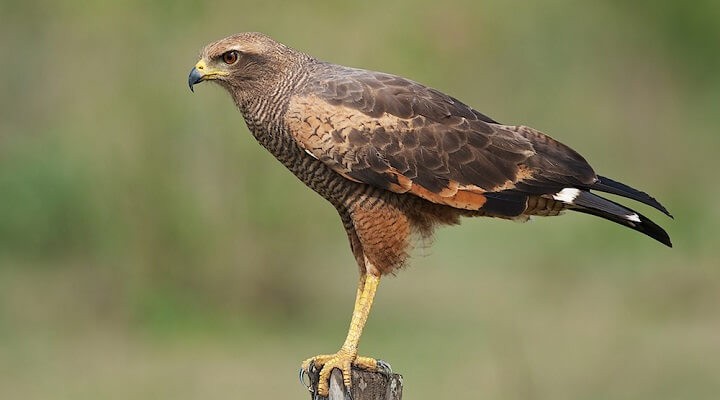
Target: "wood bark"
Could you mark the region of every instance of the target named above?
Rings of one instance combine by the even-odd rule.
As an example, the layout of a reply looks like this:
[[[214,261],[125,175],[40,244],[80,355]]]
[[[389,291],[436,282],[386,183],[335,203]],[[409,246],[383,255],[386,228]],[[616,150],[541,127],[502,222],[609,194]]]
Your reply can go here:
[[[342,373],[337,369],[333,370],[330,380],[330,389],[328,398],[316,396],[316,391],[319,378],[319,370],[313,368],[308,374],[310,395],[312,400],[401,400],[402,396],[403,382],[401,375],[393,373],[389,374],[382,372],[371,372],[353,368],[351,373],[352,385],[348,393],[343,383]]]

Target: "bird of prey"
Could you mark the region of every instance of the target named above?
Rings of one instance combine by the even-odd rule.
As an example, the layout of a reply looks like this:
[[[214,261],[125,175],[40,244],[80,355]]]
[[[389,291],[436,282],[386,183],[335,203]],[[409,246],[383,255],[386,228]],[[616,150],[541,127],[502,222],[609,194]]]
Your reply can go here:
[[[407,261],[411,234],[430,235],[436,226],[459,224],[459,217],[490,217],[523,221],[532,216],[556,216],[567,210],[594,215],[638,231],[668,246],[672,246],[667,232],[640,213],[594,193],[603,192],[642,202],[670,216],[662,205],[647,194],[622,183],[596,174],[586,160],[573,149],[531,127],[501,124],[449,95],[400,76],[332,64],[288,47],[261,33],[239,33],[207,45],[189,76],[189,88],[203,81],[213,81],[227,90],[241,112],[250,131],[259,142],[306,185],[332,204],[338,211],[359,268],[359,283],[347,339],[337,353],[313,357],[302,363],[305,369],[312,363],[321,370],[318,394],[326,397],[331,369],[341,369],[345,385],[349,388],[351,364],[371,371],[380,368],[377,360],[358,356],[358,343],[381,277],[399,269]]]

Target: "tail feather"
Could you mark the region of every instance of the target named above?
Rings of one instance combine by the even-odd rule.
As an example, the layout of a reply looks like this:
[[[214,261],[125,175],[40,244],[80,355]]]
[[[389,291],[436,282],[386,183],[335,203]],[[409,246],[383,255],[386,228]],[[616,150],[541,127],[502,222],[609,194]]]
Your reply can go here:
[[[633,188],[629,186],[606,177],[598,176],[598,180],[593,184],[586,188],[603,192],[617,195],[641,202],[655,208],[672,218],[672,216],[665,207],[654,198],[646,193]]]
[[[673,247],[670,238],[666,231],[645,216],[635,211],[617,203],[594,194],[588,191],[574,189],[578,191],[567,191],[564,196],[559,194],[556,198],[568,204],[568,209],[597,216],[630,228],[646,235],[670,247]]]

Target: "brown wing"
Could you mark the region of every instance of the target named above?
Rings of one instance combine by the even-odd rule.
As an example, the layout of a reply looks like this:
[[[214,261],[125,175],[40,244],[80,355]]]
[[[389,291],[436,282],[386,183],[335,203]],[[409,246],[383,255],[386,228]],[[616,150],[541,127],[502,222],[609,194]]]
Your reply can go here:
[[[399,193],[411,193],[433,202],[476,211],[487,206],[488,199],[506,208],[501,214],[519,214],[525,209],[527,197],[514,195],[556,193],[563,187],[590,184],[596,179],[593,171],[581,156],[566,146],[531,128],[501,125],[453,98],[414,82],[391,75],[325,64],[317,73],[321,78],[305,92],[292,97],[285,118],[288,126],[300,145],[310,154],[347,178]]]

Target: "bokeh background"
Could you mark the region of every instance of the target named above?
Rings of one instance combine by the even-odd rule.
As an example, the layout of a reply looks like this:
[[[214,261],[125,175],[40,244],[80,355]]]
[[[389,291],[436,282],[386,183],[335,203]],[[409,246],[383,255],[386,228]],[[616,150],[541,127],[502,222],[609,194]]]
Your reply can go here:
[[[541,129],[585,154],[599,172],[645,190],[662,200],[677,218],[673,221],[642,205],[637,208],[668,228],[676,246],[672,250],[631,231],[581,214],[520,224],[489,220],[465,220],[461,227],[439,230],[433,247],[419,250],[412,267],[383,283],[361,345],[361,352],[388,360],[405,378],[406,399],[469,398],[496,399],[716,399],[720,390],[720,290],[718,152],[720,148],[720,10],[718,1],[447,1],[411,0],[392,2],[147,1],[93,2],[72,0],[23,2],[0,1],[0,315],[0,399],[154,399],[307,398],[295,375],[300,361],[310,355],[334,351],[344,338],[355,292],[356,268],[334,209],[305,187],[255,143],[226,93],[208,83],[189,93],[186,78],[203,44],[239,31],[258,30],[325,60],[405,75],[460,98],[501,122],[525,124]]]

